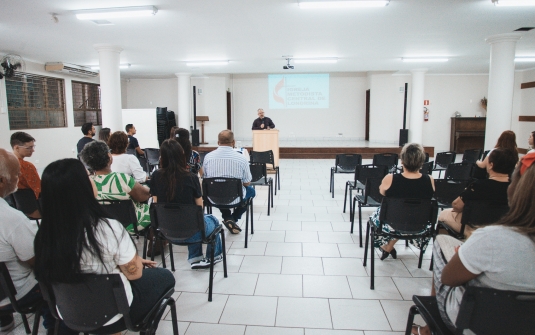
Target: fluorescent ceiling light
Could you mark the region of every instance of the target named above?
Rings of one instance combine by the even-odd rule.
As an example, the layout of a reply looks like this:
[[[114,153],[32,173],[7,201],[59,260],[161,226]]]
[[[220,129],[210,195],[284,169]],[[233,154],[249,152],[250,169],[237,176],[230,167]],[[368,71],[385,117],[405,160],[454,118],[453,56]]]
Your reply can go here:
[[[446,62],[450,59],[446,58],[442,57],[443,58],[433,58],[429,57],[423,58],[405,58],[405,57],[401,59],[404,62]]]
[[[127,69],[131,67],[131,64],[127,63],[129,64],[120,64],[119,68],[122,69]],[[98,66],[91,66],[91,69],[94,70],[100,70],[100,67]]]
[[[229,63],[228,59],[227,61],[202,61],[190,62],[186,63],[186,65],[191,67],[198,66],[213,66],[228,65]]]
[[[535,1],[533,0],[492,0],[495,6],[535,6]]]
[[[388,0],[354,0],[350,1],[346,0],[344,1],[302,1],[298,2],[299,7],[304,8],[348,8],[371,7],[383,7],[388,5],[390,1]]]
[[[98,20],[114,18],[136,17],[151,16],[155,15],[158,11],[156,7],[152,6],[134,6],[132,7],[124,7],[108,8],[94,9],[74,11],[74,13],[79,20]]]
[[[300,58],[296,58],[292,60],[297,64],[322,64],[333,63],[337,63],[338,59],[339,58],[306,58],[298,59]]]
[[[515,60],[515,62],[535,62],[535,57],[516,57]]]

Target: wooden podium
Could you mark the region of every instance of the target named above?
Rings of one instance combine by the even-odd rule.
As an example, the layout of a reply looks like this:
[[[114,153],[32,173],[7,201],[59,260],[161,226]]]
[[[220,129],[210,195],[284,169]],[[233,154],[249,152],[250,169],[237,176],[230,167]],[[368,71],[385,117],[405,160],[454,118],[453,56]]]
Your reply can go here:
[[[205,142],[204,135],[204,123],[205,121],[209,121],[209,117],[207,116],[196,116],[196,121],[200,121],[201,123],[201,133],[202,139],[200,144],[207,144],[209,143]]]
[[[275,129],[269,130],[252,130],[253,136],[253,151],[267,151],[271,150],[273,151],[275,166],[279,166],[279,130]]]

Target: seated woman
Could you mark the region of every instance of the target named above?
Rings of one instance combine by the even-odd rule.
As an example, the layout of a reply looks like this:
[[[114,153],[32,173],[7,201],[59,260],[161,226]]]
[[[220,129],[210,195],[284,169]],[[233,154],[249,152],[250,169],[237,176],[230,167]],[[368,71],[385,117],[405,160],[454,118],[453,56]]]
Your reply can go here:
[[[479,168],[486,168],[488,161],[488,157],[493,150],[497,148],[506,149],[513,151],[516,155],[517,158],[515,164],[518,162],[518,153],[516,141],[516,134],[512,131],[504,131],[500,136],[495,146],[487,155],[484,160],[478,160],[476,163]]]
[[[380,193],[385,196],[395,198],[431,199],[434,193],[434,181],[432,176],[421,174],[419,171],[425,160],[425,154],[421,145],[416,143],[407,143],[401,150],[400,158],[403,170],[402,174],[387,174],[384,178],[380,186]],[[382,236],[376,236],[374,242],[375,248],[382,248],[382,255],[380,259],[384,261],[390,254],[395,260],[397,257],[397,253],[394,246],[398,239]],[[425,250],[429,242],[429,238],[420,238],[411,241],[416,247]],[[378,228],[380,224],[379,218],[380,206],[370,218]],[[385,223],[382,227],[383,231],[393,233],[394,229]],[[403,234],[397,233],[401,236]]]
[[[126,296],[130,305],[130,316],[135,325],[143,320],[158,300],[175,285],[175,279],[171,272],[162,268],[155,268],[156,263],[139,257],[135,246],[127,232],[119,222],[108,218],[95,198],[96,194],[96,187],[89,179],[82,163],[75,159],[64,159],[52,163],[45,168],[42,179],[43,218],[35,239],[35,273],[38,280],[47,284],[62,283],[77,283],[83,280],[82,274],[119,274],[123,280]],[[126,328],[122,315],[118,314],[109,320],[105,326],[107,334],[118,334]]]
[[[494,224],[476,230],[466,242],[458,250],[448,262],[443,258],[439,242],[435,242],[433,249],[434,263],[434,283],[432,295],[436,295],[439,309],[443,321],[453,330],[466,284],[473,286],[524,292],[535,292],[535,237],[535,194],[533,190],[535,183],[535,153],[524,156],[522,162],[513,175],[513,180],[508,190],[510,210],[507,215]],[[423,327],[415,325],[411,333],[424,335],[431,334],[428,326]]]
[[[107,144],[101,141],[92,141],[86,145],[81,153],[81,158],[90,169],[95,172],[90,177],[96,185],[98,192],[96,200],[126,200],[131,199],[135,207],[137,219],[137,229],[142,230],[150,224],[149,205],[141,203],[148,200],[150,196],[149,189],[136,182],[134,178],[123,173],[117,172],[112,172],[111,167],[113,159]],[[128,232],[134,233],[133,223],[126,228]]]
[[[198,152],[194,150],[192,150],[192,146],[190,140],[190,135],[188,130],[183,128],[176,128],[174,134],[174,139],[180,144],[184,151],[186,159],[187,164],[190,171],[195,174],[199,173],[202,178],[203,172],[202,163],[200,160],[200,156]]]
[[[510,150],[495,148],[488,156],[486,167],[489,179],[479,179],[471,183],[452,203],[452,208],[443,210],[440,214],[438,220],[443,222],[456,231],[460,233],[461,225],[462,213],[465,201],[474,200],[486,200],[500,202],[507,204],[507,189],[510,183],[509,176],[513,171],[519,156]],[[467,226],[465,229],[465,236],[470,236],[472,228]]]
[[[183,149],[177,141],[169,139],[164,141],[160,147],[161,163],[160,168],[153,173],[151,181],[151,189],[153,198],[153,202],[161,202],[187,204],[195,204],[202,207],[203,203],[200,185],[197,176],[190,172],[186,164],[186,157]],[[201,239],[201,232],[199,232],[185,242],[200,242],[197,244],[188,246],[188,261],[191,265],[192,269],[206,268],[210,266],[211,260],[207,257],[203,257]],[[219,224],[217,218],[212,215],[204,215],[204,218],[206,235],[210,235]],[[214,264],[222,261],[222,249],[220,237],[218,234],[214,254]],[[206,254],[211,255],[211,245],[208,245]]]
[[[99,132],[99,140],[103,141],[107,143],[110,137],[111,129],[109,128],[102,128]]]
[[[111,151],[113,161],[111,168],[113,172],[121,172],[133,177],[139,183],[144,183],[147,179],[147,175],[141,166],[136,156],[132,155],[126,154],[126,149],[128,146],[128,137],[123,131],[117,131],[111,135],[107,143]]]

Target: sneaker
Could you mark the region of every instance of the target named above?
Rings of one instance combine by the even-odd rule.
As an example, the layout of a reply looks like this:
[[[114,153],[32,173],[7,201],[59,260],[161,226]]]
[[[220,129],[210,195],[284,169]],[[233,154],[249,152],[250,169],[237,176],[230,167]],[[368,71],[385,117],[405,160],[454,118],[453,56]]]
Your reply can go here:
[[[4,332],[9,330],[13,328],[14,326],[14,319],[12,314],[8,314],[0,317],[0,331]]]
[[[204,258],[204,259],[198,262],[192,263],[191,266],[192,269],[205,269],[210,267],[211,261],[209,258]],[[222,261],[223,259],[222,255],[220,254],[214,258],[214,265]]]

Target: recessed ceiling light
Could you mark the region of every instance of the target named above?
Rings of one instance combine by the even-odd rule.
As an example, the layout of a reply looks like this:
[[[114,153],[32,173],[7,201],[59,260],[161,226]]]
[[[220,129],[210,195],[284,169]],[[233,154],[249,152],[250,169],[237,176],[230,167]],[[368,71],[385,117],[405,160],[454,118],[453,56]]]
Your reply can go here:
[[[186,65],[191,67],[196,66],[217,66],[228,65],[229,63],[229,61],[227,60],[225,61],[200,61],[190,62],[186,63]]]
[[[515,60],[515,62],[535,62],[535,57],[516,57]]]
[[[120,64],[119,68],[122,69],[127,69],[131,67],[131,64],[127,63],[128,64]],[[98,66],[91,66],[91,69],[94,70],[100,70],[100,67]]]
[[[535,6],[535,1],[533,0],[492,0],[495,6]]]
[[[450,59],[446,58],[442,57],[442,58],[425,57],[421,58],[405,58],[406,57],[402,58],[403,63],[404,62],[446,62]]]
[[[155,15],[158,10],[155,6],[133,6],[131,7],[122,7],[108,8],[94,9],[82,10],[74,11],[74,13],[79,20],[100,20],[114,18],[136,17],[151,16]]]
[[[388,5],[390,1],[388,0],[347,0],[343,1],[299,1],[298,4],[300,8],[343,8],[376,7],[383,7]]]
[[[298,59],[300,58],[295,58],[293,59],[296,64],[322,64],[333,63],[337,63],[338,59],[339,58],[304,58]]]

